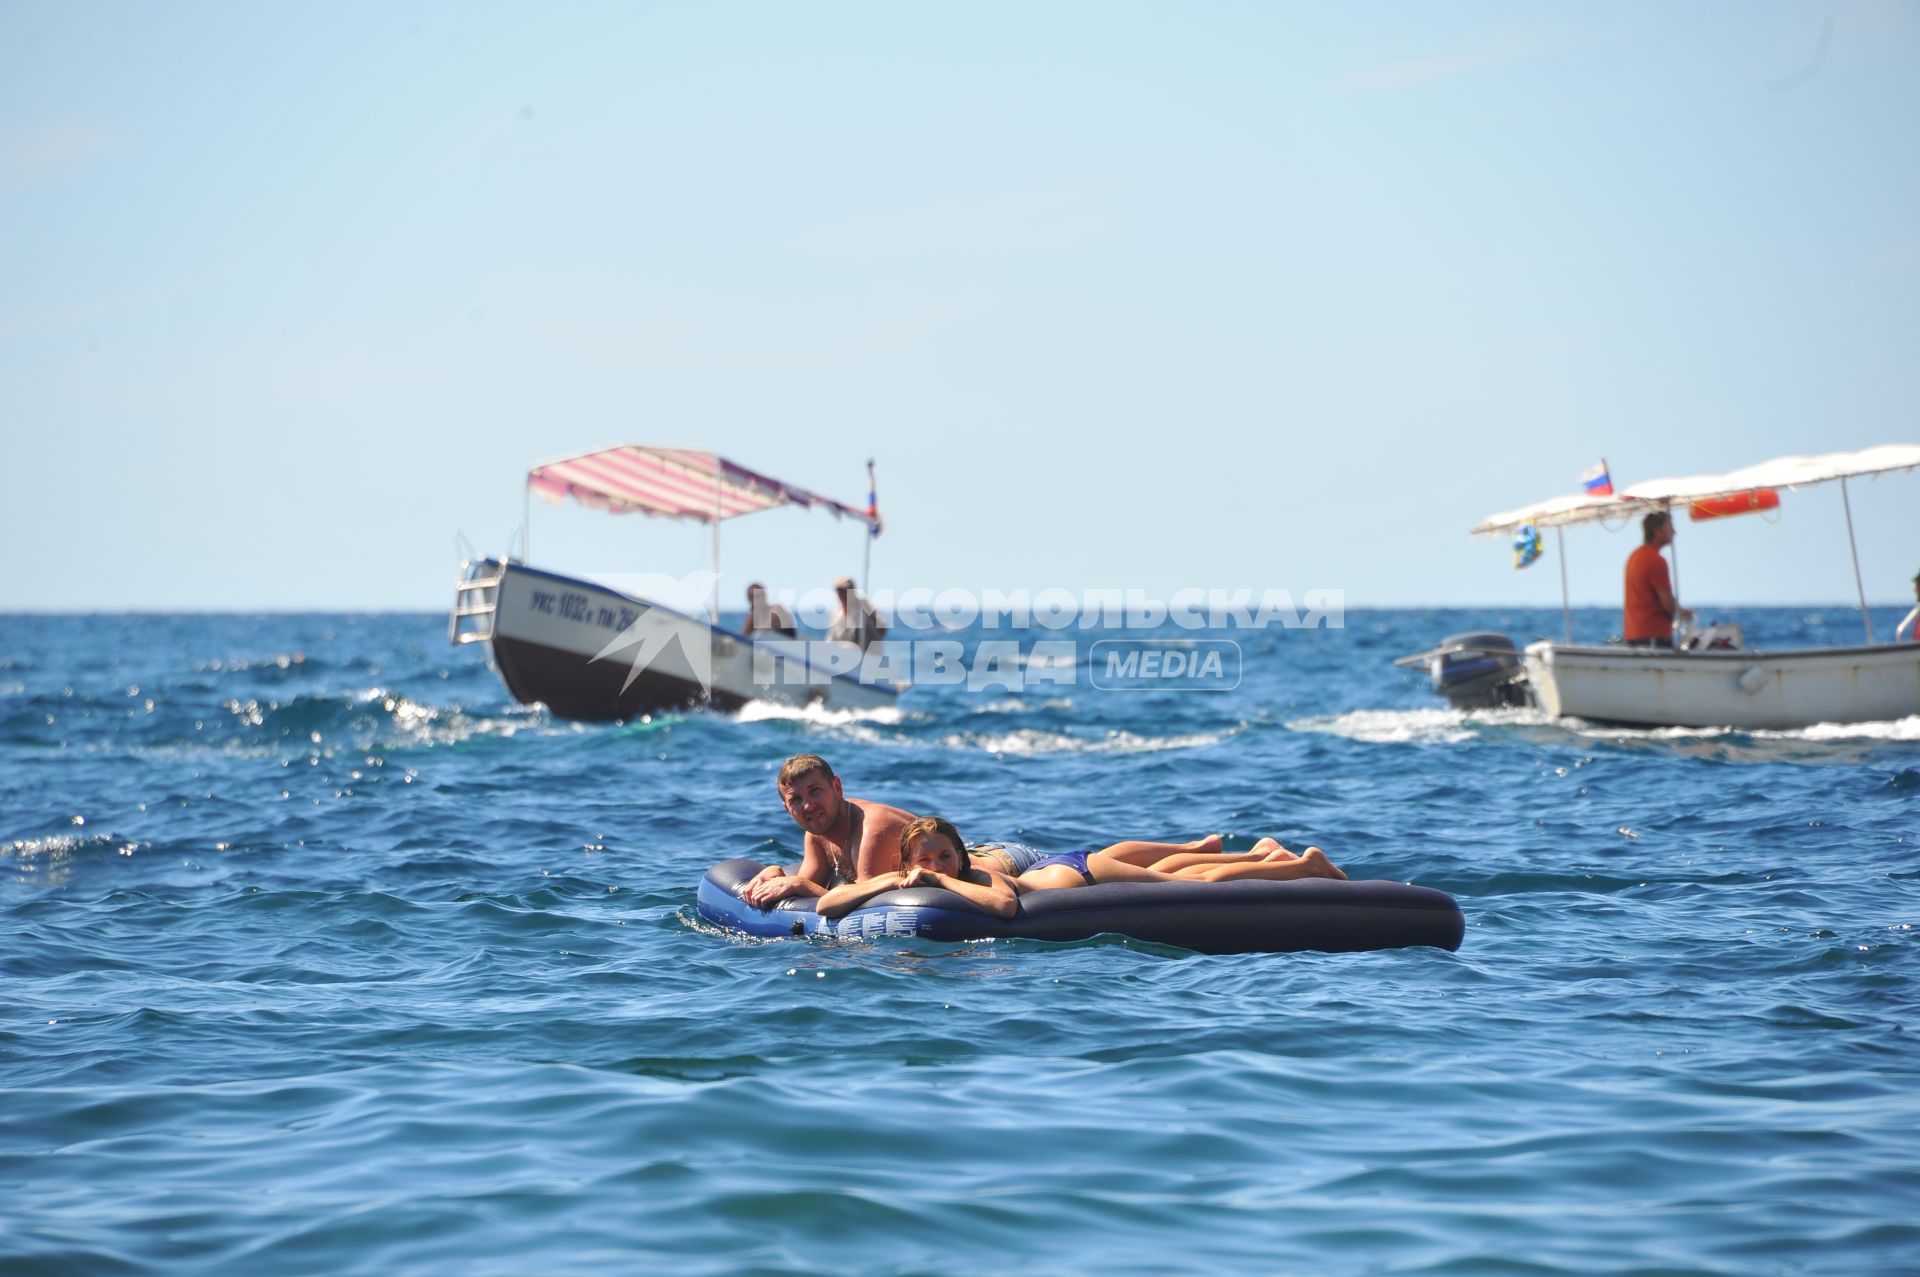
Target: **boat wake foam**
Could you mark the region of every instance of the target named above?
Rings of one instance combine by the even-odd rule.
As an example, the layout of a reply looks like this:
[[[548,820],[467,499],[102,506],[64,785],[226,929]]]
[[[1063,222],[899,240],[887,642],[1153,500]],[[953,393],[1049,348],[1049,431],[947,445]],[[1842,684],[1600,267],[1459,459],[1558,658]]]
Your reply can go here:
[[[898,725],[904,721],[904,712],[897,706],[882,706],[866,708],[829,708],[819,704],[797,706],[765,701],[751,701],[734,714],[735,721],[745,723],[776,721],[788,721],[827,726],[840,726],[862,723],[884,725]]]
[[[1775,737],[1808,740],[1857,740],[1920,741],[1920,714],[1905,718],[1883,722],[1848,724],[1819,724],[1793,731],[1755,731],[1750,734],[1762,739]]]
[[[1370,744],[1456,744],[1472,740],[1491,729],[1545,729],[1581,739],[1627,743],[1673,742],[1768,741],[1815,744],[1920,741],[1920,715],[1889,721],[1847,724],[1829,723],[1794,729],[1749,729],[1718,727],[1629,727],[1592,724],[1572,719],[1557,719],[1536,708],[1457,710],[1444,707],[1398,710],[1359,710],[1286,722],[1288,730],[1323,733]]]
[[[1026,756],[1071,753],[1097,753],[1134,754],[1198,748],[1219,743],[1239,733],[1244,728],[1236,727],[1224,731],[1194,733],[1164,737],[1143,736],[1123,730],[1111,731],[1102,736],[1077,736],[1066,733],[1036,729],[1021,729],[1006,733],[958,733],[942,738],[938,743],[952,748],[1006,755]]]
[[[1555,726],[1554,720],[1540,710],[1527,708],[1466,710],[1435,707],[1403,710],[1362,710],[1290,721],[1284,725],[1290,730],[1334,735],[1364,743],[1454,744],[1472,740],[1486,728]]]

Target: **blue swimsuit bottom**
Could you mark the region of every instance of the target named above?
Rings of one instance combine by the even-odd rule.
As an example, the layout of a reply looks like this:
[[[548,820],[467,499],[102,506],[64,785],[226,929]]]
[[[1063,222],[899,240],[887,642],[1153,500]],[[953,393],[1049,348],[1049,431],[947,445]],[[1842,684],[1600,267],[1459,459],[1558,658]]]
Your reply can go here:
[[[1037,869],[1053,865],[1066,865],[1080,873],[1088,886],[1095,885],[1095,879],[1088,869],[1087,864],[1091,852],[1082,851],[1049,856],[1041,859],[1029,866],[1029,870]]]

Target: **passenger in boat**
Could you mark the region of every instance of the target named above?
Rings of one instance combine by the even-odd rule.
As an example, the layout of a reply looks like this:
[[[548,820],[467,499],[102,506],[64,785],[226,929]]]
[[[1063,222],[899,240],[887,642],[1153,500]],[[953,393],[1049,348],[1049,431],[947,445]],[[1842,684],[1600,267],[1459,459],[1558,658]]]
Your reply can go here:
[[[763,635],[791,638],[798,638],[797,626],[792,612],[783,605],[768,599],[764,585],[756,582],[748,585],[746,591],[748,614],[744,631],[748,636]]]
[[[1899,623],[1894,633],[1894,641],[1899,642],[1904,631],[1908,640],[1920,642],[1920,573],[1916,573],[1913,583],[1916,605]]]
[[[1655,511],[1643,519],[1643,545],[1632,552],[1626,564],[1624,585],[1623,638],[1628,646],[1671,648],[1674,619],[1692,621],[1693,611],[1679,606],[1673,594],[1669,566],[1660,552],[1675,539],[1670,514]]]
[[[805,753],[786,760],[777,778],[777,788],[787,813],[804,831],[802,862],[792,870],[770,865],[742,888],[742,899],[764,909],[791,895],[820,896],[830,888],[898,870],[901,831],[915,818],[910,812],[884,804],[844,797],[841,781],[824,758]]]
[[[869,603],[860,596],[851,577],[843,576],[835,580],[834,587],[839,601],[840,611],[828,632],[828,640],[856,643],[863,651],[885,638],[886,627]]]
[[[899,838],[900,869],[838,886],[823,894],[816,903],[817,913],[835,919],[885,892],[912,887],[939,887],[956,893],[994,917],[1009,918],[1017,912],[1019,887],[1004,873],[974,865],[956,828],[941,817],[920,817],[906,825]]]

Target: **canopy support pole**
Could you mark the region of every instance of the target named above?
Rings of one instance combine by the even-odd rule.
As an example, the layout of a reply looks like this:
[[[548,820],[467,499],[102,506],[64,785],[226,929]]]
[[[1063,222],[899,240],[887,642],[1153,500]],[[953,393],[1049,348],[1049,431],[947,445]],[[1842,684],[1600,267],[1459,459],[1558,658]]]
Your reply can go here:
[[[1673,540],[1666,545],[1670,551],[1674,551],[1674,611],[1680,611],[1680,542]],[[1670,531],[1674,525],[1674,503],[1667,501],[1660,506],[1667,514],[1667,527]]]
[[[1849,538],[1849,543],[1858,596],[1866,635],[1866,640],[1869,645],[1875,643],[1870,615],[1864,595],[1864,588],[1858,559],[1857,546],[1851,512],[1846,478],[1842,477],[1840,482]]]
[[[720,529],[723,501],[723,494],[721,468],[716,458],[714,505],[711,522],[710,624],[718,626]]]
[[[871,597],[870,573],[872,543],[875,538],[873,520],[876,516],[877,510],[874,470],[874,459],[868,458],[867,465],[869,484],[868,494],[869,498],[868,520],[863,548],[863,566],[861,582],[861,591],[864,596]]]
[[[1566,641],[1570,646],[1574,642],[1571,624],[1567,564],[1564,546],[1564,528],[1556,525],[1555,530],[1562,588],[1563,619],[1565,627]]]
[[[523,486],[523,521],[521,527],[521,563],[530,563],[530,511],[531,475]]]

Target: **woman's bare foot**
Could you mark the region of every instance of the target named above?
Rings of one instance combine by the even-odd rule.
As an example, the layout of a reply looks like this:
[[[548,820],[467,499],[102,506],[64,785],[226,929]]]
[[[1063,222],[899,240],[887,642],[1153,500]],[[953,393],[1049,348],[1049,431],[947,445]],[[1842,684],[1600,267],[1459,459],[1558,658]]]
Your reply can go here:
[[[1306,872],[1304,876],[1316,876],[1344,880],[1348,876],[1331,862],[1320,848],[1311,845],[1297,858],[1301,866]]]
[[[1254,846],[1249,854],[1258,859],[1273,862],[1283,862],[1298,859],[1296,854],[1287,849],[1276,840],[1270,837],[1262,837]]]

